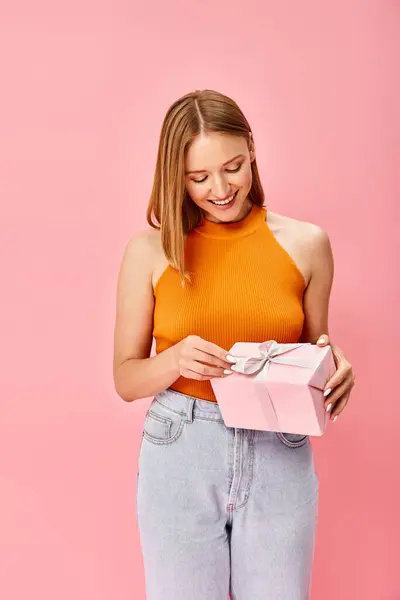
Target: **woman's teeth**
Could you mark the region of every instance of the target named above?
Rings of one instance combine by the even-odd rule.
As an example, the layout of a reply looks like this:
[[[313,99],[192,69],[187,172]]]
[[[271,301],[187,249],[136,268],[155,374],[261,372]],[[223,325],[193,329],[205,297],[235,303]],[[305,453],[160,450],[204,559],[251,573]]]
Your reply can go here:
[[[231,202],[233,199],[235,195],[234,193],[233,195],[226,199],[227,200],[221,201],[215,201],[211,200],[210,202],[217,205],[225,205]]]

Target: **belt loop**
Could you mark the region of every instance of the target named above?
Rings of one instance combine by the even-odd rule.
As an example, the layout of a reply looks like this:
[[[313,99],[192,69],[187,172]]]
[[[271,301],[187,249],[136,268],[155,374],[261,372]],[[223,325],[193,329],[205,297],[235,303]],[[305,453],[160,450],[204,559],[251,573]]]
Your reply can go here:
[[[188,399],[187,397],[187,419],[188,423],[192,423],[193,421],[194,406],[195,400],[193,397],[189,397]]]

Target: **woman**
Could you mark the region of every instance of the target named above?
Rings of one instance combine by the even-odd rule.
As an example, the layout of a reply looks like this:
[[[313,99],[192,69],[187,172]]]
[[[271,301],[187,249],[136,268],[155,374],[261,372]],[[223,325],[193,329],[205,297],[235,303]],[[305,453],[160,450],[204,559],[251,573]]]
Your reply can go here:
[[[226,600],[229,592],[233,600],[305,600],[309,598],[318,502],[318,483],[309,436],[229,428],[224,423],[209,380],[218,377],[230,377],[236,367],[227,350],[237,341],[261,342],[272,339],[282,343],[305,342],[328,344],[328,305],[333,276],[333,259],[327,234],[317,226],[267,211],[257,165],[253,135],[246,118],[233,100],[215,91],[205,90],[184,95],[169,108],[162,126],[153,188],[148,209],[150,229],[133,236],[126,246],[118,281],[114,360],[115,391],[126,401],[154,396],[146,415],[140,452],[137,494],[137,514],[146,580],[147,600]],[[333,347],[338,370],[327,385],[326,408],[335,419],[346,405],[354,380],[353,370],[339,348]],[[150,357],[153,335],[156,341],[156,356]]]

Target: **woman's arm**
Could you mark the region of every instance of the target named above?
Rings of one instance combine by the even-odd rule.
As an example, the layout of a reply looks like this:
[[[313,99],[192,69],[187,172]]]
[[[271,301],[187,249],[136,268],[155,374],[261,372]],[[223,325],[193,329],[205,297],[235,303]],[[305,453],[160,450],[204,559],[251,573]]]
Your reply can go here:
[[[328,316],[330,295],[333,282],[334,272],[334,262],[332,250],[329,238],[326,232],[319,227],[313,224],[308,224],[310,228],[309,235],[309,243],[311,267],[311,278],[304,294],[303,303],[303,308],[305,317],[300,342],[310,342],[315,344],[322,334],[329,334]]]
[[[152,343],[154,300],[152,284],[152,276],[154,257],[154,252],[150,238],[151,233],[141,231],[130,239],[125,249],[118,278],[114,338],[113,374],[115,390],[120,397],[126,401],[149,397],[169,387],[181,375],[176,360],[176,353],[174,346],[150,358]]]
[[[349,401],[351,391],[355,384],[355,376],[352,366],[340,348],[332,344],[329,338],[328,321],[329,303],[334,274],[334,260],[330,241],[327,233],[316,225],[311,225],[310,242],[311,278],[304,295],[303,303],[305,319],[300,341],[315,343],[323,336],[323,341],[319,345],[323,347],[330,343],[337,370],[325,386],[325,407],[330,413],[330,418],[333,422],[343,410]]]

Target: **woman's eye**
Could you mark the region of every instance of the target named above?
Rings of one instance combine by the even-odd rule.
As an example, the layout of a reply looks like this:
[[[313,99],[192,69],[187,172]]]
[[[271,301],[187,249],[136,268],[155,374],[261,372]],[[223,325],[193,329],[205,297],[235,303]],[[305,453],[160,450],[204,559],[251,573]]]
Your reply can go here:
[[[225,169],[229,172],[238,172],[240,169],[242,165],[240,164],[239,166],[234,169]]]
[[[233,169],[226,169],[226,171],[230,173],[234,173],[239,171],[242,165],[241,163],[239,166]],[[206,181],[207,177],[206,175],[203,179],[199,180],[192,180],[196,183],[202,183]]]

